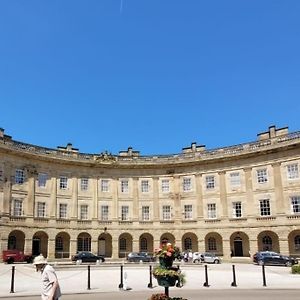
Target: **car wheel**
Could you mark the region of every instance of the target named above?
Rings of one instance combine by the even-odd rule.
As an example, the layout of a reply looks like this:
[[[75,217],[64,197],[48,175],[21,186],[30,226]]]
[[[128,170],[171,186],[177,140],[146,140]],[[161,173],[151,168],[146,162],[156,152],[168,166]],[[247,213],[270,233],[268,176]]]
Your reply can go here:
[[[196,259],[192,262],[196,263],[200,263],[200,260],[198,259]]]
[[[289,261],[288,260],[285,264],[285,266],[290,267],[292,266],[292,263]]]
[[[258,263],[258,265],[263,266],[264,264],[265,263],[261,260],[259,260]]]
[[[215,264],[219,264],[221,262],[217,259],[215,260],[214,261]]]

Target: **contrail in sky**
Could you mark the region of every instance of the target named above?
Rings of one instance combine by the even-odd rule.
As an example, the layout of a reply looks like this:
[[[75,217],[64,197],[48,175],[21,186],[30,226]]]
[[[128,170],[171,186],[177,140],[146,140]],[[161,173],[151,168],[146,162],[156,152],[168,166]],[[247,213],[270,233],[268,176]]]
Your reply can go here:
[[[120,3],[120,12],[122,15],[123,5],[123,0],[121,0]]]

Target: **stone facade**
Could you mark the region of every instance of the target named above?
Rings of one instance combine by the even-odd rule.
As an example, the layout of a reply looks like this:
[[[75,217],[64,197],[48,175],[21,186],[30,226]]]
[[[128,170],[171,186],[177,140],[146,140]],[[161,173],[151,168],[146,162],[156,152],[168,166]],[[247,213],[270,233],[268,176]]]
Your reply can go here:
[[[105,152],[98,155],[81,153],[71,145],[50,149],[15,141],[0,128],[0,251],[15,248],[33,254],[42,253],[50,259],[69,258],[78,251],[86,250],[113,258],[125,257],[130,251],[143,251],[152,252],[164,237],[184,250],[211,251],[226,259],[235,256],[248,257],[258,250],[267,249],[296,256],[300,255],[300,132],[288,133],[288,129],[271,126],[267,132],[258,134],[258,141],[206,151],[205,146],[193,144],[175,155],[142,156],[131,148],[116,155]]]

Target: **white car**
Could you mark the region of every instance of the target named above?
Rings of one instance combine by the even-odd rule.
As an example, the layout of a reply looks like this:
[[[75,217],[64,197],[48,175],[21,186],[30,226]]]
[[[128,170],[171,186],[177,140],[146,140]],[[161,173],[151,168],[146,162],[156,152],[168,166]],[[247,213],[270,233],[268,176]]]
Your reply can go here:
[[[205,252],[206,253],[194,252],[193,255],[193,262],[196,263],[212,263],[219,264],[221,262],[220,258],[213,253]]]

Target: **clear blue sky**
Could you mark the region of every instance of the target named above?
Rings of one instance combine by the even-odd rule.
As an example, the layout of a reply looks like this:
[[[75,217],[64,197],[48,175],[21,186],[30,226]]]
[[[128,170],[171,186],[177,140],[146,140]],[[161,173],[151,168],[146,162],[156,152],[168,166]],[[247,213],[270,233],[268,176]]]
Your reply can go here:
[[[143,155],[178,153],[192,142],[205,145],[208,149],[232,145],[255,140],[257,133],[267,130],[272,124],[278,127],[289,126],[290,131],[300,131],[300,0],[292,0],[149,0],[0,0],[0,126],[15,139],[37,145],[53,148],[71,143],[82,152],[97,153],[107,150],[115,154],[131,145]]]

